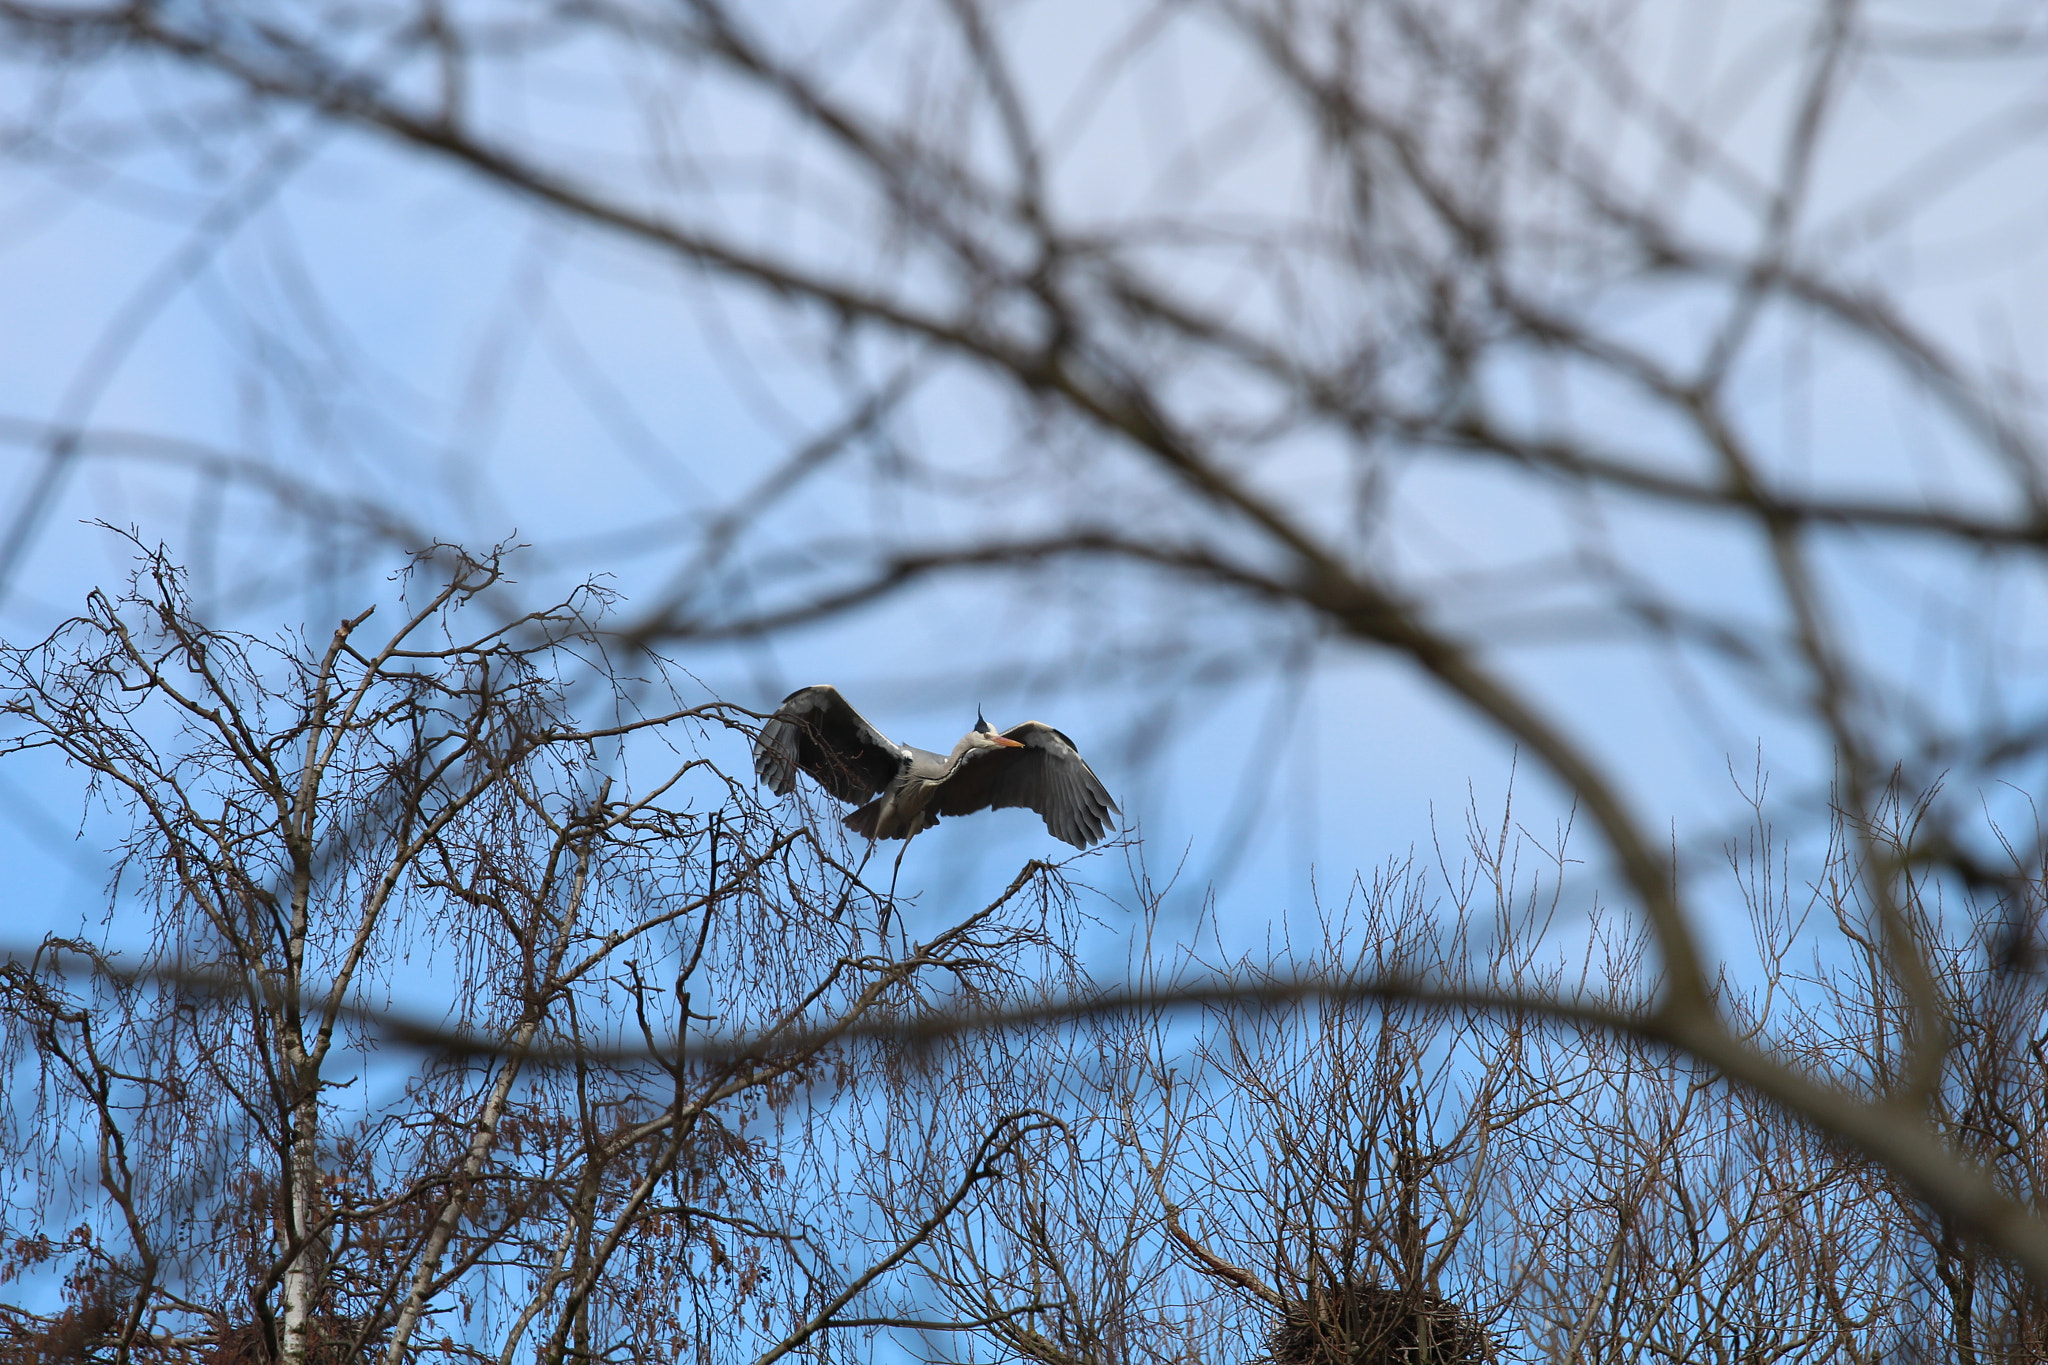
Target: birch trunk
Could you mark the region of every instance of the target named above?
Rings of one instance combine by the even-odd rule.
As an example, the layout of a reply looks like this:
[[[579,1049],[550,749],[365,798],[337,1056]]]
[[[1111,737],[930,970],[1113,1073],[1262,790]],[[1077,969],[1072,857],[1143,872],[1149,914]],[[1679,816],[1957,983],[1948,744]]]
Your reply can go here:
[[[489,1159],[521,1060],[539,1028],[539,1018],[529,1018],[515,1033],[508,1048],[508,1055],[480,1116],[452,1190],[434,1224],[414,1274],[407,1299],[399,1312],[385,1357],[386,1365],[398,1365],[403,1360],[411,1335],[422,1314],[445,1253],[465,1213],[469,1188]]]
[[[312,1344],[314,1316],[317,1310],[324,1257],[324,1236],[310,1235],[321,1219],[321,1174],[318,1155],[318,1085],[294,1107],[292,1136],[288,1160],[288,1196],[289,1222],[284,1232],[291,1242],[301,1243],[283,1278],[283,1316],[279,1334],[281,1365],[307,1365]]]

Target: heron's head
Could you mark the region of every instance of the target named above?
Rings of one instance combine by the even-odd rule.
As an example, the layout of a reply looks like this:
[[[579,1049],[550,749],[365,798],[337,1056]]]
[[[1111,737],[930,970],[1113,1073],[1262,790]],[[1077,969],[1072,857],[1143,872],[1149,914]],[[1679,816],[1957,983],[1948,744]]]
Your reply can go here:
[[[976,747],[1025,747],[1021,741],[1014,740],[995,731],[983,717],[978,708],[976,725],[970,736]]]

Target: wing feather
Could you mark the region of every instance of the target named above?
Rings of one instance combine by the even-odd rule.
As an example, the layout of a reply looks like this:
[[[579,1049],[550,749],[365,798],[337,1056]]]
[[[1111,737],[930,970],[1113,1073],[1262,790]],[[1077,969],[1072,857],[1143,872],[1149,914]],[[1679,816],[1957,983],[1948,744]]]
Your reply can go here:
[[[1004,736],[1018,741],[1025,747],[973,751],[939,787],[933,806],[940,815],[962,815],[989,808],[1023,807],[1039,813],[1053,837],[1083,849],[1103,839],[1118,808],[1070,739],[1054,728],[1032,720],[1004,731]]]
[[[810,775],[830,794],[841,801],[861,803],[880,793],[898,773],[901,750],[845,700],[834,686],[814,685],[793,691],[764,725],[754,751],[756,775],[780,796],[792,791],[798,769]]]

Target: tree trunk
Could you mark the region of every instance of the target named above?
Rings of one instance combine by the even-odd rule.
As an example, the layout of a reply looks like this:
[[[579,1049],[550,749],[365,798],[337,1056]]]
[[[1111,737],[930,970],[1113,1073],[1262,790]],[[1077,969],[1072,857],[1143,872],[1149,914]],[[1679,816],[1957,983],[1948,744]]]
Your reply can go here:
[[[293,1243],[300,1244],[283,1277],[283,1312],[279,1335],[279,1358],[283,1365],[307,1365],[313,1341],[313,1322],[319,1300],[325,1237],[311,1235],[322,1217],[321,1173],[318,1156],[318,1086],[307,1085],[305,1095],[294,1108],[288,1160],[287,1251]]]

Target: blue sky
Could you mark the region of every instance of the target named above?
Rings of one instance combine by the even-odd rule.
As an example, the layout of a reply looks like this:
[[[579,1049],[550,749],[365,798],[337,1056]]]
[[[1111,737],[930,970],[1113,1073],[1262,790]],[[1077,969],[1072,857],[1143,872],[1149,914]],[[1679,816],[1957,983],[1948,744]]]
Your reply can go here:
[[[0,608],[8,640],[29,640],[126,567],[126,547],[87,520],[129,525],[187,555],[221,619],[263,634],[331,618],[379,595],[396,554],[354,558],[320,516],[278,519],[243,487],[169,464],[142,437],[171,439],[295,472],[473,547],[515,537],[536,546],[521,575],[536,596],[600,575],[633,601],[657,593],[675,570],[679,533],[841,412],[825,330],[647,252],[513,204],[460,172],[286,115],[248,131],[101,157],[15,159],[0,223],[0,417],[14,424],[0,461],[10,506],[36,484],[43,454],[20,433],[52,421],[84,421],[108,436],[64,481]],[[1184,866],[1176,913],[1192,917],[1217,875],[1216,916],[1247,943],[1355,870],[1458,839],[1467,806],[1495,812],[1513,780],[1519,815],[1543,838],[1566,814],[1546,776],[1395,659],[1311,638],[1254,608],[1160,596],[1132,577],[1075,571],[1030,600],[970,580],[753,647],[685,650],[679,660],[725,698],[766,709],[784,687],[833,680],[893,736],[943,749],[983,705],[996,721],[1041,717],[1075,736],[1143,834],[1150,867]],[[2035,63],[1952,70],[1872,56],[1830,130],[1810,221],[1839,220],[1840,274],[1895,293],[1959,354],[2038,380],[2044,335],[2042,141],[1977,165],[1970,150],[2025,126]],[[1062,203],[1075,220],[1128,225],[1152,214],[1242,224],[1312,204],[1298,128],[1217,25],[1178,23],[1099,87],[1090,61],[1122,33],[1120,12],[1045,5],[1017,12],[1010,51],[1057,155]],[[860,200],[756,106],[718,86],[664,87],[658,64],[613,68],[571,46],[548,66],[551,86],[477,93],[483,120],[601,176],[648,176],[649,193],[722,196],[722,221],[824,258],[859,250],[830,231]],[[1522,648],[1506,666],[1606,755],[1657,823],[1709,869],[1760,751],[1794,817],[1811,814],[1828,765],[1807,731],[1677,659],[1624,640]],[[1826,488],[1992,488],[1930,411],[1835,340],[1771,320],[1738,389],[1775,454]],[[2029,568],[1884,549],[1841,569],[1866,652],[1945,707],[1993,684],[2035,701],[2038,595]],[[1528,484],[1483,468],[1428,464],[1402,468],[1395,554],[1488,630],[1496,603],[1530,611],[1544,559],[1579,531]],[[1719,137],[1732,158],[1767,173],[1784,126],[1804,7],[1757,2],[1639,19],[1625,39],[1647,85]],[[98,822],[84,841],[59,846],[79,807],[62,776],[29,766],[1,772],[0,826],[19,935],[95,913]],[[974,375],[944,373],[898,419],[901,447],[984,490],[984,506],[1036,515],[1004,452],[1040,437]],[[1699,519],[1619,506],[1601,535],[1654,580],[1736,615],[1774,613],[1754,553]],[[762,561],[832,530],[854,541],[944,503],[865,479],[891,452],[878,447],[792,502],[755,543]],[[995,883],[1048,841],[1024,812],[944,825],[905,867],[937,904]],[[1538,412],[1656,449],[1625,399],[1534,365],[1499,379]],[[1679,353],[1694,342],[1717,303],[1653,288],[1609,299],[1618,323]],[[854,39],[842,82],[886,105],[914,27]],[[1699,182],[1678,181],[1672,210],[1705,237],[1740,245],[1755,222]],[[74,108],[109,116],[164,99],[166,74],[89,73]],[[1313,503],[1344,455],[1304,439],[1260,473]],[[1928,628],[1950,605],[1988,613],[1977,632],[2007,654],[1994,670]],[[1187,284],[1209,299],[1250,293],[1244,255]],[[1608,150],[1617,165],[1659,175],[1651,145],[1623,125]],[[649,150],[662,117],[697,139],[674,167]],[[1886,224],[1897,186],[1922,187],[1907,227]],[[1601,884],[1598,852],[1581,836],[1583,892]],[[1323,311],[1337,335],[1359,300],[1333,295]],[[1163,640],[1183,650],[1166,663],[1123,652]],[[1056,458],[1102,459],[1078,444]]]

